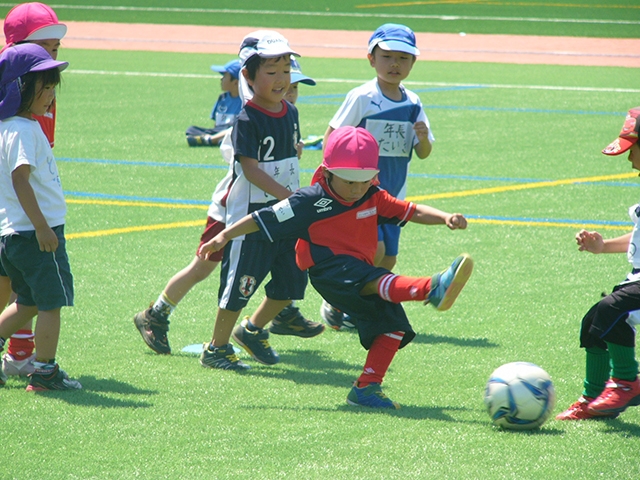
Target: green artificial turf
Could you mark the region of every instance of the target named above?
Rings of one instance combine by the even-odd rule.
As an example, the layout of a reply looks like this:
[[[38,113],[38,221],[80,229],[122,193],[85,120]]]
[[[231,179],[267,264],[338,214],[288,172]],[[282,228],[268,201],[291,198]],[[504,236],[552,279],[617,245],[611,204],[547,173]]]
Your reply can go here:
[[[410,224],[403,230],[397,273],[428,276],[445,267],[459,252],[471,253],[477,269],[451,311],[440,313],[419,303],[404,304],[418,336],[398,353],[385,379],[385,392],[404,408],[383,412],[347,406],[345,398],[367,355],[353,333],[328,331],[315,338],[270,337],[282,360],[277,366],[265,367],[240,354],[253,368],[244,375],[201,368],[195,355],[180,352],[183,347],[210,340],[216,308],[218,272],[194,288],[172,315],[169,336],[174,355],[158,356],[146,347],[132,323],[133,315],[155,300],[171,276],[191,261],[198,243],[211,193],[226,171],[216,148],[187,148],[183,129],[192,124],[205,124],[220,85],[208,66],[228,60],[229,56],[66,50],[59,57],[71,61],[59,94],[56,155],[69,205],[66,232],[76,291],[76,306],[65,309],[57,360],[85,388],[76,392],[26,393],[26,379],[11,378],[0,390],[0,479],[257,478],[370,479],[558,479],[635,478],[639,477],[640,410],[631,408],[614,421],[563,423],[550,419],[539,431],[507,433],[492,426],[482,402],[484,386],[494,368],[511,361],[531,361],[549,371],[558,395],[555,415],[579,397],[585,362],[578,340],[579,323],[585,311],[630,270],[625,255],[594,255],[578,252],[573,237],[583,225],[614,237],[630,230],[627,207],[638,201],[640,184],[625,157],[605,157],[599,151],[618,135],[626,110],[638,104],[637,69],[417,62],[406,84],[419,93],[437,139],[431,157],[412,161],[408,197],[445,210],[463,212],[471,221],[466,232]],[[317,80],[317,87],[301,86],[298,104],[303,136],[322,133],[348,90],[374,76],[365,60],[301,59],[304,72]],[[300,306],[305,316],[317,320],[321,298],[310,286]],[[321,160],[319,151],[305,150],[301,161],[304,183]],[[263,296],[259,291],[246,310],[250,314]]]

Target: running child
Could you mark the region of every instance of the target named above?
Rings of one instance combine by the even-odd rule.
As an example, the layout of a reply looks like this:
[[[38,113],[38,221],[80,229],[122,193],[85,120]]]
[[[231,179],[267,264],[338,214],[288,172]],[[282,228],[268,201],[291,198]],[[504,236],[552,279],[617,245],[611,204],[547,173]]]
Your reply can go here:
[[[215,126],[211,128],[191,126],[185,132],[188,145],[193,147],[200,146],[219,146],[227,130],[231,128],[242,108],[242,100],[239,96],[239,78],[240,64],[239,60],[235,59],[228,62],[224,65],[212,65],[210,69],[222,74],[220,87],[222,91],[217,100],[212,110],[210,118],[215,122]]]
[[[44,48],[27,42],[6,50],[0,56],[0,216],[0,261],[18,298],[0,314],[0,351],[8,338],[29,321],[37,317],[35,333],[36,350],[35,371],[29,375],[28,391],[79,389],[81,383],[70,379],[59,367],[55,360],[60,330],[60,307],[73,305],[73,281],[65,246],[64,229],[66,206],[55,160],[49,143],[34,115],[45,115],[55,98],[55,87],[60,83],[60,74],[69,64],[53,60]],[[0,383],[4,384],[6,377],[0,373]]]
[[[247,214],[286,198],[299,188],[299,168],[297,147],[300,141],[300,131],[297,109],[283,99],[290,85],[290,55],[298,55],[289,46],[287,40],[277,32],[262,30],[247,35],[242,42],[239,55],[242,65],[240,80],[240,94],[245,105],[232,130],[232,140],[234,152],[233,177],[226,199],[226,225],[232,225]],[[294,239],[268,243],[257,235],[246,235],[233,241],[223,254],[217,314],[211,342],[203,352],[200,361],[204,367],[240,370],[250,368],[234,355],[232,346],[229,342],[231,336],[258,362],[269,365],[279,363],[279,356],[270,346],[266,325],[293,300],[302,299],[307,282],[307,274],[295,265]],[[272,278],[265,288],[266,297],[255,312],[235,327],[239,315],[268,273]],[[306,336],[310,337],[322,333],[324,326],[318,322]]]
[[[2,51],[14,45],[27,42],[39,45],[45,49],[53,59],[57,59],[60,42],[67,32],[67,26],[59,22],[56,13],[48,6],[38,2],[19,4],[12,8],[8,13],[4,21],[4,29],[6,44]],[[32,320],[10,337],[7,351],[2,357],[2,369],[7,376],[15,375],[26,376],[34,371],[33,363],[35,346]],[[54,100],[49,109],[44,115],[34,115],[35,119],[39,122],[52,147],[54,146],[56,111],[56,101]],[[10,281],[0,264],[0,309],[15,300],[15,295],[12,291]]]
[[[196,254],[190,264],[174,275],[156,301],[147,309],[135,315],[134,322],[146,344],[158,354],[170,354],[171,350],[167,336],[170,316],[179,303],[194,286],[210,276],[222,259],[222,251],[212,255],[206,260],[200,259]],[[232,126],[226,132],[220,144],[220,150],[224,160],[230,165],[227,174],[216,186],[208,212],[206,225],[198,246],[211,239],[225,227],[226,205],[226,198],[234,176],[234,154],[231,139]],[[305,318],[296,306],[288,305],[275,317],[269,330],[274,334],[299,336],[306,337],[322,330],[322,326]],[[316,85],[315,81],[302,73],[299,63],[291,56],[291,83],[284,99],[295,105],[298,97],[298,83]],[[302,149],[298,148],[298,157]]]
[[[418,95],[406,88],[402,83],[409,75],[419,53],[414,32],[406,26],[388,23],[379,27],[369,39],[367,59],[376,72],[376,78],[350,91],[331,121],[325,134],[324,145],[333,130],[342,126],[349,125],[362,127],[371,132],[379,143],[379,181],[381,187],[397,198],[405,199],[409,165],[413,152],[422,160],[431,154],[434,139],[429,122]],[[399,244],[400,228],[395,225],[380,225],[378,233],[378,247],[375,259],[375,264],[391,270],[396,264]],[[321,310],[322,316],[329,325],[340,330],[342,326],[342,315],[325,302]]]
[[[200,248],[201,259],[224,248],[227,243],[242,235],[260,235],[265,241],[278,242],[285,238],[297,238],[296,259],[299,269],[308,269],[311,283],[324,299],[356,319],[361,345],[369,351],[362,373],[347,396],[348,404],[382,408],[399,408],[398,404],[390,400],[381,389],[384,376],[397,351],[413,339],[415,334],[401,305],[402,301],[420,301],[432,304],[437,310],[446,310],[451,307],[472,272],[474,261],[466,254],[457,258],[448,269],[429,277],[409,277],[396,275],[383,267],[373,266],[377,244],[377,225],[388,223],[403,226],[409,221],[427,225],[444,224],[451,230],[467,228],[467,220],[459,213],[450,214],[425,205],[418,205],[395,198],[374,184],[378,169],[378,145],[373,135],[363,128],[345,126],[337,129],[331,134],[325,147],[323,164],[316,170],[312,186],[303,188],[276,204],[253,212],[225,229]],[[349,236],[337,233],[349,231]]]
[[[626,253],[632,268],[626,279],[614,287],[612,292],[590,308],[582,320],[580,335],[580,345],[586,351],[586,373],[581,397],[565,411],[556,416],[556,420],[578,420],[614,418],[631,406],[640,405],[640,380],[638,376],[638,364],[635,354],[636,333],[630,313],[640,309],[640,253],[637,248],[640,243],[640,203],[629,207],[629,215],[634,226],[631,232],[615,238],[605,239],[597,232],[582,230],[575,235],[579,250],[596,254],[605,253]],[[629,111],[619,137],[602,151],[607,155],[620,155],[629,151],[628,159],[633,169],[640,170],[640,145],[637,140],[640,133],[640,106]]]

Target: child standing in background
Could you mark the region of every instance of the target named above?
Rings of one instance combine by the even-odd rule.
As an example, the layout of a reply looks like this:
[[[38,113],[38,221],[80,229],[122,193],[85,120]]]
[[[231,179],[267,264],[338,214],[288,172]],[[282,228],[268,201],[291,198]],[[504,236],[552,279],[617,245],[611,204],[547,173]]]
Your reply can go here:
[[[4,31],[6,39],[6,44],[2,51],[15,45],[27,42],[39,45],[45,49],[53,59],[57,59],[61,39],[65,36],[67,29],[66,25],[59,23],[57,16],[49,6],[36,2],[19,4],[9,11],[4,21]],[[7,351],[2,357],[2,369],[7,376],[15,375],[26,376],[34,371],[33,363],[34,357],[34,337],[32,321],[30,320],[10,338]],[[55,98],[48,111],[43,114],[33,116],[39,123],[52,148],[54,144],[56,113],[56,103]],[[12,293],[10,280],[0,264],[0,309],[9,303],[15,301],[15,294]]]
[[[419,158],[424,159],[431,153],[434,138],[427,118],[418,95],[405,88],[401,82],[408,77],[419,53],[414,32],[407,26],[389,23],[379,27],[370,38],[367,59],[376,72],[376,78],[350,91],[343,103],[330,122],[324,138],[325,146],[331,132],[340,127],[347,125],[363,127],[372,133],[379,145],[379,185],[396,198],[405,199],[409,164],[414,150]],[[375,264],[391,270],[395,266],[398,252],[400,228],[394,225],[380,225],[378,233],[378,247],[375,259]],[[342,314],[324,301],[321,313],[325,321],[334,328],[343,328]]]
[[[69,64],[53,60],[44,48],[26,43],[7,49],[0,56],[0,170],[0,260],[18,298],[0,314],[0,350],[8,338],[37,315],[35,335],[36,348],[35,369],[29,376],[27,391],[79,389],[81,383],[70,379],[59,367],[55,360],[60,330],[60,307],[73,305],[73,281],[65,246],[64,227],[66,206],[57,168],[50,145],[34,115],[45,115],[55,98],[55,87],[60,83],[60,74]],[[0,373],[0,383],[4,384],[6,377]]]
[[[629,321],[629,313],[640,309],[640,210],[640,203],[629,208],[629,214],[634,225],[633,230],[625,235],[610,239],[603,239],[599,233],[582,230],[575,236],[580,251],[587,251],[595,254],[606,253],[627,253],[627,257],[632,266],[632,270],[625,280],[613,288],[613,292],[591,307],[582,320],[580,335],[580,345],[586,351],[586,373],[581,397],[565,411],[556,416],[556,420],[578,420],[614,418],[630,406],[640,406],[640,380],[638,376],[638,364],[635,355],[636,331]],[[619,137],[602,151],[607,155],[620,155],[626,152],[633,169],[640,171],[640,146],[638,142],[640,131],[640,106],[629,111]]]
[[[242,101],[239,95],[238,86],[240,66],[239,60],[235,59],[228,62],[223,66],[219,65],[212,65],[211,69],[222,74],[221,81],[221,88],[222,92],[219,96],[214,106],[210,117],[215,123],[214,127],[210,128],[191,126],[185,131],[188,145],[193,147],[200,146],[219,146],[225,134],[225,131],[231,128],[242,108]]]

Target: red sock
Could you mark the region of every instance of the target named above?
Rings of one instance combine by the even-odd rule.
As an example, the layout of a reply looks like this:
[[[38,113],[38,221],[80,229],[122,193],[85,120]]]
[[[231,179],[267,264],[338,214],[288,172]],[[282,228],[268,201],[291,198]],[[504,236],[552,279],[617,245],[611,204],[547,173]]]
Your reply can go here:
[[[363,372],[357,380],[357,386],[361,388],[366,386],[371,383],[382,383],[384,377],[388,368],[400,346],[404,332],[394,332],[377,336],[369,350]]]
[[[18,330],[15,334],[10,337],[9,344],[7,351],[15,360],[24,360],[32,355],[35,347],[34,340],[34,333],[30,330]]]
[[[382,278],[378,285],[378,293],[381,298],[392,303],[400,303],[404,301],[423,301],[427,296],[430,290],[431,281],[431,277],[413,277],[401,276],[390,273]]]

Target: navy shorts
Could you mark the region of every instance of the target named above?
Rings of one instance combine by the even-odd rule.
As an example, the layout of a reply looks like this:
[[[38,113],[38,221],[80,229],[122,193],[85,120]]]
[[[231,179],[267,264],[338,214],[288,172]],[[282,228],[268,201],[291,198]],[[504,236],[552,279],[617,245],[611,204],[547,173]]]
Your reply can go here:
[[[271,242],[262,239],[259,232],[246,236],[244,240],[235,239],[228,243],[224,250],[221,272],[219,294],[219,306],[224,309],[237,311],[245,307],[251,297],[269,273],[272,278],[265,287],[265,292],[268,298],[275,300],[298,300],[303,298],[308,280],[307,272],[299,270],[295,260],[295,239],[288,239]]]
[[[384,242],[385,248],[385,256],[397,256],[399,251],[399,240],[401,231],[401,227],[396,225],[388,224],[383,224],[378,226],[378,241]]]
[[[17,303],[27,306],[37,306],[38,310],[43,311],[53,310],[65,306],[72,306],[74,300],[73,281],[66,249],[66,243],[64,235],[64,224],[53,228],[58,238],[59,244],[55,252],[41,252],[34,231],[20,232],[2,237],[0,241],[0,260],[11,281],[13,291],[17,294]]]
[[[411,326],[402,305],[385,301],[376,294],[364,296],[360,295],[362,288],[369,282],[389,273],[387,269],[372,266],[362,261],[347,255],[336,255],[309,269],[309,278],[312,285],[325,300],[333,306],[355,318],[362,346],[368,350],[378,335],[400,331],[405,332],[400,348],[409,343],[416,335]]]
[[[640,309],[640,282],[632,282],[618,285],[614,288],[612,293],[606,296],[592,307],[583,318],[580,335],[580,346],[584,348],[596,347],[607,350],[607,342],[629,347],[635,347],[635,330],[627,322],[629,312]]]

